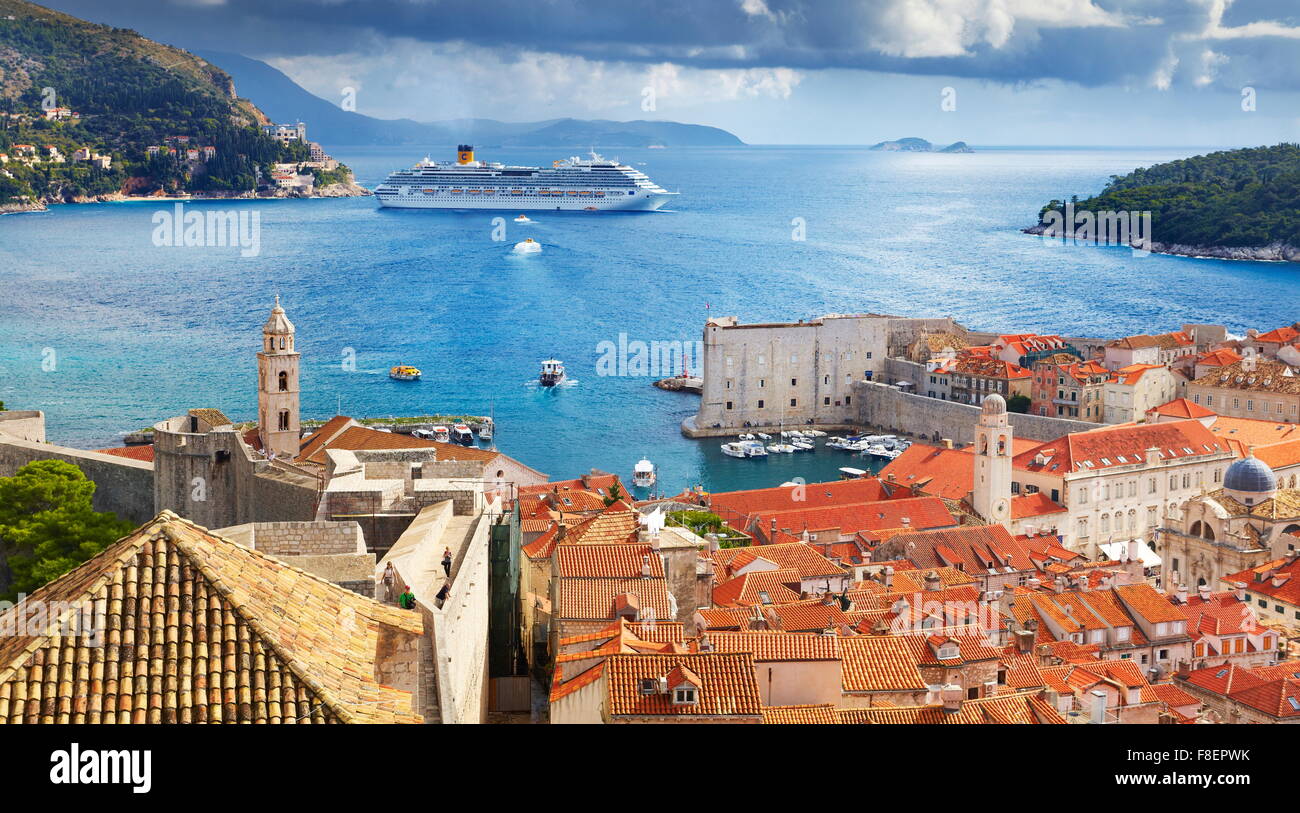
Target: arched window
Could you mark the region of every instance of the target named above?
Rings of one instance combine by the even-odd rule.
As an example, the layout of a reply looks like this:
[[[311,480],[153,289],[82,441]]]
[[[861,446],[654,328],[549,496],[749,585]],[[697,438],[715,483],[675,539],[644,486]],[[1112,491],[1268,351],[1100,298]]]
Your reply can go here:
[[[290,414],[288,410],[283,410],[279,412],[278,425],[279,430],[286,431],[290,429]]]
[[[279,391],[284,392],[288,390],[288,376],[286,371],[281,371],[278,375],[278,383]]]
[[[267,347],[268,351],[274,351],[274,337],[268,336],[267,341]]]
[[[285,349],[285,343],[286,341],[284,337],[280,337],[280,349]]]

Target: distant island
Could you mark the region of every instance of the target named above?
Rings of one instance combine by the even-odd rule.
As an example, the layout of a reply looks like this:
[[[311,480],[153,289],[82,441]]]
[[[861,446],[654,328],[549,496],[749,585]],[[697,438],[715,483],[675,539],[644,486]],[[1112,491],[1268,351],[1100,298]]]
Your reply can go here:
[[[231,75],[241,95],[256,99],[260,108],[279,121],[308,121],[319,138],[337,145],[418,145],[423,148],[441,144],[449,148],[458,143],[473,143],[481,149],[499,147],[557,147],[567,149],[638,147],[741,146],[745,143],[731,132],[715,127],[667,121],[636,120],[627,122],[565,118],[531,122],[505,122],[489,119],[466,119],[420,122],[409,119],[382,119],[343,109],[335,103],[315,96],[269,64],[238,54],[201,50],[196,53]]]
[[[1150,251],[1196,257],[1300,262],[1300,145],[1286,143],[1273,146],[1221,151],[1141,168],[1123,176],[1113,176],[1100,194],[1081,200],[1076,196],[1069,201],[1078,219],[1079,213],[1151,212]],[[1039,209],[1038,224],[1022,231],[1039,236],[1049,231],[1048,217],[1060,223],[1067,201],[1054,199]]]
[[[319,144],[308,143],[304,129],[276,127],[255,104],[236,95],[230,75],[193,54],[149,40],[133,31],[90,23],[22,0],[0,0],[0,213],[43,209],[48,204],[108,201],[136,197],[332,197],[370,194],[355,184],[351,170],[326,156]]]
[[[869,148],[873,150],[892,151],[953,153],[974,153],[973,149],[963,141],[957,141],[945,147],[940,148],[925,139],[914,137],[909,137],[891,141],[882,141]]]

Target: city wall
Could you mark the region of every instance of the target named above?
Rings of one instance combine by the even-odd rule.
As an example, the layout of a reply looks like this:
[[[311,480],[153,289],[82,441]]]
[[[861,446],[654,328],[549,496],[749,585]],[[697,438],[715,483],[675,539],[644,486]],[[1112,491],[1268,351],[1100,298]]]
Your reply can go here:
[[[62,460],[77,466],[96,486],[92,504],[96,511],[111,511],[119,517],[137,524],[144,524],[154,516],[154,469],[153,464],[100,453],[18,439],[0,432],[0,476],[11,476],[26,464],[40,460]]]
[[[875,382],[859,381],[854,387],[862,427],[897,433],[906,433],[932,441],[948,437],[956,443],[967,444],[974,442],[974,433],[981,407],[904,392],[894,386]],[[1098,428],[1098,424],[1059,418],[1009,412],[1009,419],[1016,437],[1046,441],[1074,432],[1086,431]]]

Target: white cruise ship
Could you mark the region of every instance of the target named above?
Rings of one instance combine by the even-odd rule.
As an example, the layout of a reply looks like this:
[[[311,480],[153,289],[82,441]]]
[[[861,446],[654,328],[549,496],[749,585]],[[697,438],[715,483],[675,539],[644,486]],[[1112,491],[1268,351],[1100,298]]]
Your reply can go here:
[[[659,209],[676,193],[663,189],[638,170],[600,157],[593,152],[590,159],[571,158],[554,162],[551,168],[512,166],[475,160],[473,146],[460,145],[456,162],[435,162],[426,158],[410,169],[395,172],[373,191],[381,206],[399,208],[520,210],[592,210],[651,211]]]

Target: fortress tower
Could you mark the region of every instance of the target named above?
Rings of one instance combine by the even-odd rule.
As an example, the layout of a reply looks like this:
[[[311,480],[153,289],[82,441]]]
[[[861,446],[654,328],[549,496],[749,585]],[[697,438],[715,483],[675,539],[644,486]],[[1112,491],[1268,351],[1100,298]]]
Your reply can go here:
[[[263,328],[262,347],[258,354],[259,385],[258,390],[258,416],[260,437],[266,453],[282,459],[293,459],[298,455],[300,446],[299,401],[300,390],[299,385],[300,354],[294,349],[295,328],[288,319],[277,295],[275,305]]]

